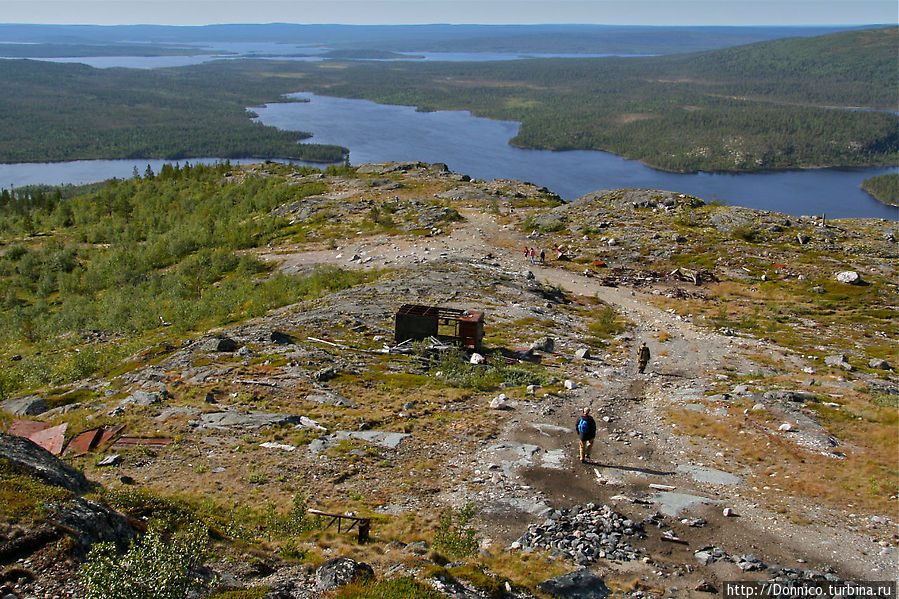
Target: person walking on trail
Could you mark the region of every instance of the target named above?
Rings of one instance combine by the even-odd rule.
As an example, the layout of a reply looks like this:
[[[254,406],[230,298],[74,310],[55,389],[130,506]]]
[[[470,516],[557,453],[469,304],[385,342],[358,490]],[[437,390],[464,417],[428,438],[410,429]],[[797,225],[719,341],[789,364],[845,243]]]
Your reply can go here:
[[[541,250],[540,255],[540,263],[541,265],[545,265],[545,251],[543,250]]]
[[[585,407],[582,414],[579,418],[577,422],[576,428],[579,440],[579,456],[582,463],[589,461],[590,453],[596,434],[596,425],[595,421],[590,414],[590,407]]]
[[[536,253],[534,248],[529,249],[529,260],[531,264],[535,264],[535,259]]]
[[[529,256],[530,251],[528,247],[526,246],[525,245],[524,252],[524,258],[527,260]]]
[[[639,373],[644,373],[645,368],[647,365],[650,358],[650,351],[645,342],[642,342],[640,347],[638,351],[638,369]]]

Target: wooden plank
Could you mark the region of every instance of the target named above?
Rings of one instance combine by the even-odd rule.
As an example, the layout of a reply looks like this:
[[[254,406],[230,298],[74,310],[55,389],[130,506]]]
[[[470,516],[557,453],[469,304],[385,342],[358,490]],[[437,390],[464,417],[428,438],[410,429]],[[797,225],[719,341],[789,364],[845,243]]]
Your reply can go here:
[[[138,446],[142,446],[159,449],[169,444],[173,441],[171,438],[166,438],[162,437],[158,438],[123,437],[120,437],[112,446],[113,449],[130,449]]]

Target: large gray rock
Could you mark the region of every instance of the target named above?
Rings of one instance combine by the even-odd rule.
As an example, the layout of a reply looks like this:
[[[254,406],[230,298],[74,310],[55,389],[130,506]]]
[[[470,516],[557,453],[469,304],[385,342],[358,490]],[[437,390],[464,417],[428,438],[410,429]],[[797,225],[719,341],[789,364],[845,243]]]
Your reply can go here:
[[[336,393],[326,390],[321,390],[321,391],[307,395],[305,400],[321,404],[328,404],[337,406],[354,407],[356,404],[352,401]]]
[[[53,505],[49,506],[50,518],[73,531],[76,542],[74,550],[75,556],[80,559],[84,557],[95,542],[113,542],[121,552],[126,550],[136,533],[124,516],[108,507],[83,498],[78,497],[65,504]]]
[[[605,599],[609,596],[610,592],[602,579],[585,568],[562,576],[550,579],[538,584],[538,587],[551,595],[560,599]]]
[[[858,285],[862,284],[862,279],[858,272],[854,271],[844,271],[836,274],[836,278],[838,282],[849,284]]]
[[[191,423],[202,428],[214,428],[219,429],[242,428],[252,429],[265,427],[300,423],[300,417],[295,415],[289,415],[256,411],[244,413],[229,411],[204,413],[198,421],[191,421]]]
[[[7,400],[1,404],[3,409],[7,412],[17,416],[32,416],[42,414],[48,410],[48,406],[45,399],[33,396],[24,398]]]
[[[814,394],[810,392],[798,390],[771,390],[764,393],[764,399],[771,401],[796,402],[813,402],[816,398]]]
[[[872,358],[868,363],[868,367],[873,369],[886,370],[890,370],[892,369],[890,365],[887,361],[882,359]]]
[[[149,406],[162,403],[167,396],[167,392],[152,392],[141,389],[134,392],[129,396],[120,402],[119,407],[123,408],[127,406]]]
[[[826,356],[824,361],[827,366],[832,367],[839,367],[844,369],[850,372],[853,368],[845,355],[839,354],[841,355],[836,355]]]
[[[531,348],[534,351],[539,351],[547,353],[551,353],[554,349],[554,342],[553,338],[549,337],[544,337],[533,344]]]
[[[0,433],[0,458],[7,460],[17,471],[37,478],[51,485],[62,487],[76,494],[82,494],[91,490],[93,486],[81,472],[70,466],[30,440],[24,438]]]
[[[359,578],[374,577],[374,571],[370,565],[345,557],[339,557],[327,561],[316,570],[316,588],[322,592],[330,592]]]

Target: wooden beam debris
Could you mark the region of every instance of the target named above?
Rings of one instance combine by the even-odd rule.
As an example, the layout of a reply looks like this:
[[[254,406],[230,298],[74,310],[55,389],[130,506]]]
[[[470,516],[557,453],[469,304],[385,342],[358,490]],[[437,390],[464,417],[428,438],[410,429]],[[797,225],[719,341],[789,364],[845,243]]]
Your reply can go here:
[[[317,516],[332,518],[325,527],[326,529],[336,522],[338,525],[338,533],[350,531],[354,526],[358,526],[358,543],[363,544],[368,541],[370,529],[370,518],[365,518],[347,514],[340,514],[330,513],[314,509],[308,509],[307,513]],[[343,520],[348,520],[349,522],[345,529],[341,530]]]

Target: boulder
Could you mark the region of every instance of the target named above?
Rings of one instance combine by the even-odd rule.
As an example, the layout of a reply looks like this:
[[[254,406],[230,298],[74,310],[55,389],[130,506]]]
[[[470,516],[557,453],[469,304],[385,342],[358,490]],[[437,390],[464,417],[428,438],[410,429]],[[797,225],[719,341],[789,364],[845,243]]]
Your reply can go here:
[[[321,592],[331,592],[342,586],[350,583],[359,578],[374,578],[374,571],[370,565],[345,557],[337,557],[326,562],[316,570],[316,589]]]
[[[290,335],[286,333],[279,331],[275,330],[270,333],[270,340],[274,343],[281,345],[287,345],[295,343],[294,338]]]
[[[119,407],[123,408],[127,406],[149,406],[159,404],[163,402],[167,395],[167,392],[149,392],[141,389],[134,392],[120,403]]]
[[[813,402],[817,399],[814,394],[810,392],[798,390],[771,390],[766,392],[765,392],[763,397],[767,400],[771,401],[794,402],[798,403],[805,402]]]
[[[553,338],[549,337],[545,337],[535,342],[531,347],[531,350],[535,351],[539,351],[549,353],[554,350],[554,342]]]
[[[334,368],[329,366],[321,369],[312,374],[313,380],[317,381],[322,382],[330,380],[334,378],[338,375],[338,371]]]
[[[355,403],[349,399],[331,391],[325,390],[321,390],[318,392],[310,394],[305,397],[306,401],[309,401],[321,404],[326,404],[347,407],[355,407]]]
[[[590,349],[585,347],[579,349],[575,351],[575,356],[580,359],[591,359]]]
[[[852,370],[852,367],[845,355],[840,354],[838,355],[826,356],[824,361],[827,366],[832,367],[838,367],[842,368],[846,370]]]
[[[237,342],[231,338],[225,337],[220,337],[217,341],[215,348],[216,351],[221,352],[234,352],[237,348]]]
[[[124,515],[106,506],[77,496],[72,502],[65,505],[49,505],[49,518],[75,532],[76,545],[74,549],[75,556],[80,559],[84,558],[92,545],[98,542],[113,542],[121,552],[126,550],[136,533]]]
[[[83,473],[77,470],[28,439],[0,433],[0,456],[11,464],[16,471],[30,475],[43,481],[48,484],[61,487],[75,494],[83,494],[92,489],[93,485],[86,478]]]
[[[201,339],[199,347],[200,351],[209,352],[234,352],[237,348],[237,343],[232,339],[221,335],[216,336],[206,337]]]
[[[7,400],[1,404],[4,411],[17,416],[31,416],[38,415],[47,411],[49,407],[43,398],[32,396],[24,398]]]
[[[605,584],[602,578],[592,573],[587,568],[583,568],[565,575],[552,578],[538,584],[539,588],[554,597],[561,599],[605,599],[610,595],[610,591]]]
[[[507,398],[505,394],[501,394],[489,402],[489,407],[492,409],[507,409],[509,406]]]
[[[873,369],[886,370],[891,370],[892,368],[887,361],[882,359],[872,358],[868,363],[868,367]]]
[[[862,279],[858,272],[854,271],[844,271],[836,274],[836,280],[842,283],[857,285],[862,284]]]

